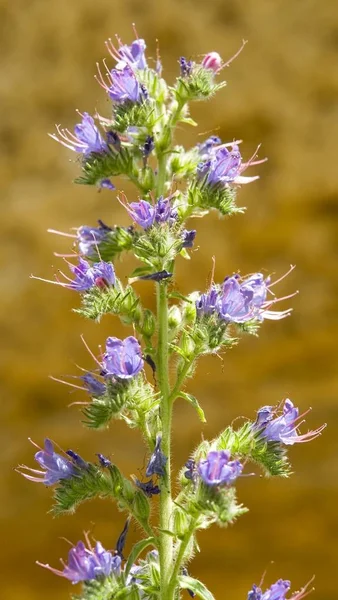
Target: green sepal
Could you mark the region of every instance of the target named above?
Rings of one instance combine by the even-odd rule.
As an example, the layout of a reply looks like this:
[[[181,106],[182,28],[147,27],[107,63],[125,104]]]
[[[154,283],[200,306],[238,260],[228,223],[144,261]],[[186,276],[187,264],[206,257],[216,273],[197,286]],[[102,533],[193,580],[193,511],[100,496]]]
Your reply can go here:
[[[151,267],[153,271],[157,272],[163,270],[172,271],[175,258],[179,254],[182,249],[182,239],[180,236],[181,227],[179,225],[176,227],[165,223],[160,226],[156,224],[138,236],[133,245],[133,251],[136,257],[147,265]]]
[[[97,185],[103,179],[124,174],[129,176],[134,174],[133,157],[128,148],[122,146],[119,151],[111,150],[107,152],[97,153],[92,153],[83,159],[82,168],[82,175],[74,180],[74,183],[88,185]]]
[[[141,103],[125,102],[121,104],[117,104],[114,106],[113,117],[113,129],[119,133],[124,133],[128,127],[146,127],[150,132],[156,123],[157,117],[155,107],[155,103],[148,99]]]
[[[205,423],[207,422],[203,410],[199,404],[198,400],[191,394],[186,393],[181,391],[178,396],[181,397],[190,403],[195,409],[201,422]]]
[[[137,70],[137,77],[140,82],[144,84],[150,97],[156,101],[161,106],[166,100],[168,96],[168,88],[166,83],[164,79],[159,76],[153,69],[145,68],[147,69],[143,69]]]
[[[199,213],[200,210],[208,210],[212,208],[216,209],[224,216],[229,216],[235,214],[240,214],[245,212],[245,207],[237,207],[236,202],[236,188],[224,185],[225,186],[212,186],[204,181],[192,183],[188,188],[187,199],[184,216],[188,216],[195,213]]]
[[[203,600],[215,600],[214,596],[210,592],[203,583],[198,580],[187,575],[180,575],[178,579],[179,579],[179,585],[181,589],[191,590],[195,595]]]
[[[93,287],[87,292],[81,295],[81,307],[73,311],[85,317],[93,320],[100,321],[101,317],[106,314],[113,314],[120,317],[122,322],[128,325],[133,324],[137,327],[141,320],[142,316],[142,309],[140,305],[140,298],[136,294],[133,288],[129,284],[124,288],[119,280],[116,280],[115,285],[105,288]]]
[[[86,468],[78,469],[75,475],[67,479],[61,479],[54,491],[54,505],[52,511],[55,515],[66,513],[73,513],[79,504],[95,497],[107,498],[108,497],[116,499],[118,506],[121,510],[128,510],[142,523],[148,522],[150,508],[148,505],[148,511],[144,511],[144,515],[139,511],[135,511],[135,498],[140,491],[128,480],[124,478],[116,465],[112,464],[104,471],[98,465],[88,463]],[[144,495],[144,499],[150,504]]]
[[[183,146],[175,146],[171,152],[168,164],[169,173],[177,180],[187,179],[195,177],[197,167],[201,159],[196,148],[194,149],[186,151]],[[181,215],[181,206],[182,202],[177,202],[179,215]]]
[[[178,102],[186,102],[192,100],[205,100],[211,98],[215,93],[226,85],[226,82],[215,83],[215,74],[211,69],[206,69],[201,65],[195,65],[190,75],[179,77],[173,91]]]
[[[109,577],[105,578],[102,577],[84,582],[82,587],[82,591],[81,595],[72,595],[72,600],[109,600],[117,597],[118,590],[120,589],[120,584],[114,576]]]
[[[118,418],[122,418],[132,427],[140,426],[143,431],[145,418],[151,423],[151,418],[155,419],[155,415],[159,400],[152,387],[146,380],[144,375],[141,373],[137,376],[125,381],[107,381],[107,390],[105,394],[96,398],[94,396],[82,411],[85,418],[84,424],[90,428],[99,429],[108,426],[111,419]]]
[[[217,450],[229,450],[231,454],[236,456],[241,459],[248,459],[260,466],[266,476],[273,476],[288,477],[291,473],[291,467],[287,455],[286,448],[281,444],[277,442],[267,442],[259,433],[252,430],[253,423],[248,420],[239,430],[235,431],[229,426],[213,443]]]
[[[105,235],[104,240],[97,243],[97,248],[93,245],[89,256],[85,257],[94,262],[97,262],[101,260],[107,262],[113,262],[123,252],[131,251],[132,247],[133,241],[138,235],[132,227],[124,228],[126,227],[115,226],[112,231],[108,231]]]

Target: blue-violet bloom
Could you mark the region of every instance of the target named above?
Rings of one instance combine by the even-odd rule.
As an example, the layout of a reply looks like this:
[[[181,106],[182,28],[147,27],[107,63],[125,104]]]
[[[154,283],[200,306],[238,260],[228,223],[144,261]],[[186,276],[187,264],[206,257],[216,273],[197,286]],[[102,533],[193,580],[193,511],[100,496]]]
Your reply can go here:
[[[130,336],[122,340],[115,337],[109,337],[106,342],[106,353],[104,354],[102,363],[106,373],[109,377],[111,375],[119,379],[127,380],[136,376],[142,369],[144,365],[141,348],[139,343],[135,337]]]
[[[111,552],[105,550],[100,542],[96,543],[94,549],[88,544],[88,549],[82,541],[79,541],[76,546],[72,547],[68,554],[68,564],[61,561],[64,567],[62,571],[51,567],[47,564],[37,563],[38,565],[48,569],[55,574],[66,578],[74,584],[84,581],[94,580],[98,577],[107,577],[113,573],[119,576],[121,564],[121,557],[117,555],[113,556]]]
[[[18,467],[29,472],[27,473],[19,471],[25,478],[31,481],[43,483],[44,485],[49,486],[53,485],[63,479],[70,479],[76,472],[76,468],[73,463],[66,458],[54,452],[53,444],[50,439],[45,438],[44,449],[40,449],[34,456],[35,460],[39,463],[43,470],[32,469],[25,466]]]
[[[79,249],[81,254],[88,257],[92,256],[93,254],[97,252],[97,246],[102,242],[106,241],[109,233],[113,231],[112,228],[106,225],[101,221],[99,221],[99,226],[97,227],[85,226],[87,225],[82,226],[77,229],[77,236],[76,234]]]
[[[191,75],[195,64],[193,61],[189,60],[182,56],[179,60],[181,75],[183,77],[187,77]]]
[[[298,432],[299,420],[306,415],[309,411],[300,415],[298,408],[297,409],[289,398],[284,401],[283,412],[281,415],[275,417],[276,412],[274,408],[270,406],[266,406],[260,409],[257,414],[257,418],[253,426],[253,430],[258,432],[260,437],[269,442],[278,442],[287,445],[291,445],[297,443],[310,441],[318,437],[326,426],[325,424],[315,430],[300,435]]]
[[[286,600],[286,595],[289,591],[291,587],[290,581],[286,580],[279,579],[278,581],[272,584],[264,593],[259,586],[253,585],[252,589],[248,592],[247,600]],[[310,580],[301,590],[292,595],[288,600],[300,600],[306,596],[309,592],[308,588],[312,580]]]
[[[294,267],[292,266],[289,271],[282,278],[272,283],[270,277],[265,278],[263,274],[257,273],[241,280],[238,275],[226,277],[220,290],[214,285],[207,294],[202,294],[196,302],[197,315],[200,317],[206,314],[217,313],[220,319],[228,322],[243,323],[253,320],[261,322],[265,319],[278,320],[290,315],[292,309],[288,309],[283,311],[274,311],[270,309],[274,304],[291,297],[296,294],[292,294],[281,298],[274,297],[271,301],[267,299],[268,293],[272,293],[270,288],[292,271]]]
[[[43,278],[32,276],[32,278],[51,283],[79,292],[85,292],[95,287],[103,288],[115,285],[115,272],[112,264],[101,261],[99,263],[95,263],[91,266],[88,262],[80,257],[78,265],[73,265],[72,263],[68,263],[70,269],[74,276],[73,281],[61,271],[58,272],[67,280],[67,282],[48,280]]]
[[[244,170],[250,166],[260,164],[266,161],[266,159],[259,160],[255,160],[256,154],[247,162],[243,162],[237,143],[230,143],[217,147],[209,153],[209,158],[199,163],[197,170],[197,178],[202,184],[212,187],[225,187],[231,184],[244,184],[252,182],[259,178],[259,176],[248,177],[240,175]],[[232,150],[227,150],[230,145]]]
[[[133,202],[127,205],[126,204],[126,209],[133,221],[140,225],[143,229],[147,229],[152,226],[155,220],[155,207],[147,201],[141,199],[137,202]]]
[[[82,113],[82,122],[74,126],[74,135],[67,129],[62,129],[60,125],[56,125],[58,136],[54,134],[49,134],[51,138],[73,151],[87,156],[92,153],[103,153],[109,151],[107,144],[103,139],[91,116],[87,113]]]
[[[88,372],[84,375],[80,377],[90,395],[97,398],[105,394],[107,388],[105,384],[98,380],[95,376]]]
[[[112,42],[110,37],[106,42],[106,47],[113,58],[118,61],[115,68],[121,70],[127,65],[132,68],[142,70],[148,67],[145,56],[146,44],[144,39],[136,39],[129,45],[120,45],[118,49],[116,49]]]
[[[165,467],[167,462],[167,458],[164,454],[161,449],[162,436],[159,433],[156,438],[156,442],[154,450],[151,456],[146,469],[146,477],[151,477],[152,475],[165,476]]]
[[[192,248],[196,235],[196,230],[188,230],[184,229],[182,233],[182,248]]]
[[[243,466],[240,461],[236,460],[230,461],[230,452],[223,450],[221,451],[210,451],[205,459],[200,461],[197,466],[198,472],[204,483],[209,486],[223,486],[232,484],[241,473],[243,468]]]
[[[123,69],[119,70],[117,69],[113,69],[106,74],[107,80],[106,82],[98,65],[98,75],[97,80],[101,86],[108,94],[111,99],[118,104],[124,103],[127,101],[134,103],[139,103],[143,101],[146,95],[144,89],[138,81],[133,71],[129,65],[126,65]]]

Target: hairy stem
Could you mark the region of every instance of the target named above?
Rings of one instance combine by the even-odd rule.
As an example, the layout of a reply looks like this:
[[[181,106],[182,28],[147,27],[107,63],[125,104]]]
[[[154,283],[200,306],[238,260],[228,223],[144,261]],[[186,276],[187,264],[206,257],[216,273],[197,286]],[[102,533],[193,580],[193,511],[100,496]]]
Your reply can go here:
[[[175,561],[173,566],[172,573],[170,578],[169,587],[169,598],[171,593],[174,593],[177,585],[177,578],[184,561],[184,555],[195,529],[196,523],[196,519],[192,518],[188,529],[180,543],[177,554],[174,560]]]
[[[171,492],[171,463],[170,459],[172,404],[169,400],[170,393],[169,380],[168,357],[168,307],[166,289],[166,283],[160,283],[157,287],[157,297],[158,305],[157,309],[158,319],[158,347],[157,356],[158,378],[161,395],[161,402],[160,406],[162,426],[162,450],[167,458],[166,473],[161,479],[160,509],[159,522],[160,533],[159,538],[160,569],[161,575],[161,600],[172,600],[173,596],[168,593],[169,578],[172,565],[173,549],[173,538],[166,532],[171,530],[172,499]]]

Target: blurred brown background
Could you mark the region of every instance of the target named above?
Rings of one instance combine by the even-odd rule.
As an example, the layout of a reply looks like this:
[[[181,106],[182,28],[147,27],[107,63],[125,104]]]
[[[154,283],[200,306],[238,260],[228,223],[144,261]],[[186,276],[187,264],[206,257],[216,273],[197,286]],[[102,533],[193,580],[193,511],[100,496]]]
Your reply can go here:
[[[294,316],[280,323],[265,323],[259,339],[247,338],[221,362],[216,358],[203,359],[189,389],[198,396],[209,418],[202,435],[211,437],[238,415],[252,417],[259,406],[276,403],[288,395],[303,409],[314,407],[307,424],[312,428],[328,421],[329,427],[318,441],[290,449],[295,472],[290,480],[242,479],[237,487],[240,499],[251,511],[229,530],[211,530],[199,535],[202,552],[191,565],[191,573],[202,578],[218,599],[244,600],[253,582],[259,582],[262,572],[268,567],[267,584],[280,577],[291,579],[296,590],[316,573],[316,600],[336,598],[338,466],[337,409],[337,213],[338,180],[336,158],[338,131],[338,4],[329,0],[213,0],[207,3],[200,0],[109,0],[3,0],[0,4],[1,50],[1,182],[2,186],[1,261],[2,416],[1,473],[1,517],[3,526],[1,595],[7,600],[60,599],[74,591],[70,584],[35,566],[35,559],[58,566],[58,557],[67,555],[68,546],[61,536],[76,542],[88,528],[108,547],[113,546],[124,519],[107,500],[82,506],[75,516],[53,519],[47,513],[51,504],[51,491],[23,480],[11,469],[20,462],[33,466],[33,451],[27,436],[42,444],[45,435],[91,459],[99,451],[112,456],[127,475],[143,468],[146,456],[139,436],[117,421],[104,434],[83,429],[76,408],[67,408],[68,402],[85,399],[80,393],[68,394],[68,389],[49,380],[48,375],[76,374],[75,363],[91,369],[91,360],[79,339],[82,332],[93,349],[109,335],[123,334],[117,320],[106,317],[99,327],[70,312],[79,303],[76,294],[29,279],[30,272],[49,278],[59,264],[52,251],[68,251],[68,241],[46,233],[48,227],[67,231],[70,227],[94,223],[98,217],[111,224],[129,222],[112,193],[71,185],[78,171],[74,156],[46,136],[56,122],[72,128],[77,116],[73,110],[109,112],[109,103],[94,80],[95,62],[105,56],[104,40],[118,32],[125,42],[133,41],[131,22],[136,21],[139,35],[147,39],[150,56],[155,54],[155,39],[159,37],[165,77],[172,81],[178,71],[177,59],[181,54],[192,58],[214,49],[226,59],[236,51],[243,38],[250,40],[243,53],[225,73],[229,84],[212,102],[192,106],[192,114],[199,122],[198,130],[181,129],[180,139],[191,146],[211,132],[220,134],[224,141],[243,137],[242,151],[247,158],[261,141],[269,162],[256,169],[262,179],[240,191],[239,202],[248,207],[246,214],[223,222],[215,214],[193,224],[198,227],[197,247],[190,264],[180,260],[176,282],[183,293],[204,288],[211,268],[211,255],[217,255],[216,280],[238,269],[243,273],[261,269],[281,275],[294,262],[298,269],[278,287],[280,295],[300,288],[301,294],[293,300]],[[200,438],[201,426],[191,408],[178,402],[175,413],[174,451],[176,467],[181,465]],[[154,302],[152,285],[138,285],[148,306]],[[120,277],[129,273],[133,263],[129,258],[116,266]],[[122,181],[118,182],[132,200],[134,192]],[[138,536],[134,530],[129,543]]]

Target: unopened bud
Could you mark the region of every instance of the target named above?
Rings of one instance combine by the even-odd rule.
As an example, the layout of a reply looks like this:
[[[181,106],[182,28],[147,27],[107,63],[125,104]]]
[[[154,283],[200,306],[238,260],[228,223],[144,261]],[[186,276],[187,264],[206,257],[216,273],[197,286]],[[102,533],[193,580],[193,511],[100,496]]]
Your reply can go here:
[[[181,325],[182,321],[182,317],[181,312],[178,306],[174,305],[170,308],[168,316],[168,322],[169,330],[175,330]]]
[[[150,513],[149,501],[145,495],[141,490],[137,490],[134,496],[133,504],[133,508],[135,516],[139,518],[143,522],[148,521]]]
[[[206,69],[211,70],[216,73],[221,69],[223,62],[221,56],[216,52],[211,52],[207,54],[206,54],[202,62],[202,66]]]
[[[150,337],[154,334],[156,326],[155,318],[153,314],[149,309],[145,309],[143,313],[143,317],[141,329],[142,329],[142,334],[146,336],[146,337]]]

